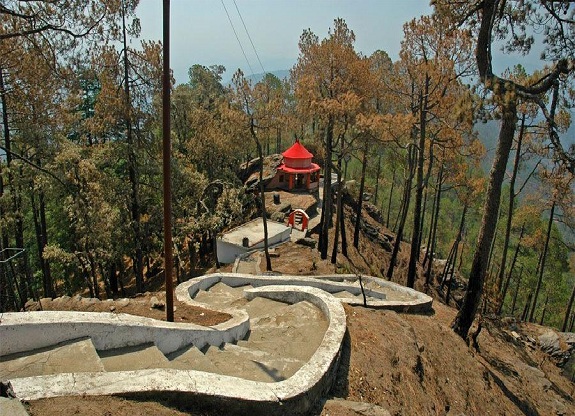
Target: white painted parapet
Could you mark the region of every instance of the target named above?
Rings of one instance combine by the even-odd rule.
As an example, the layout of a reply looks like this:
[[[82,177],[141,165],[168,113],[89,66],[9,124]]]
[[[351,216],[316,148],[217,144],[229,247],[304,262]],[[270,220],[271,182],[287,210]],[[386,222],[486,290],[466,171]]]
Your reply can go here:
[[[269,276],[234,273],[214,273],[191,279],[179,285],[176,290],[178,300],[183,301],[194,297],[199,290],[206,290],[217,283],[221,282],[232,287],[238,287],[246,285],[257,287],[268,285],[282,285],[315,287],[330,293],[346,291],[355,296],[362,294],[359,284],[359,276],[351,274],[311,276],[299,276],[289,275]],[[397,300],[387,299],[385,294],[374,289],[364,288],[365,295],[371,298],[367,303],[367,307],[374,308],[395,310],[403,312],[423,312],[431,310],[433,299],[429,296],[410,288],[382,279],[370,276],[362,276],[364,286],[371,282],[398,292],[410,298],[410,300]],[[357,299],[344,297],[338,299],[342,302],[352,305],[363,305],[363,301]]]
[[[90,312],[50,311],[4,313],[0,323],[0,356],[29,351],[54,345],[62,342],[90,336],[96,350],[106,350],[149,343],[154,343],[165,355],[190,345],[201,348],[207,345],[220,345],[225,342],[233,342],[243,338],[249,330],[249,317],[245,311],[236,310],[231,319],[221,324],[209,327],[188,323],[173,323],[125,314]]]

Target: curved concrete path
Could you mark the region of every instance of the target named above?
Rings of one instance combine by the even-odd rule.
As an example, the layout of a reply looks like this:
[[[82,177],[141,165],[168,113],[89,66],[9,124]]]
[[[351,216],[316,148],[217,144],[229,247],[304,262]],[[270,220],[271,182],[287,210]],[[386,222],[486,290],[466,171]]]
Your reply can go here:
[[[259,296],[282,302],[295,303],[306,301],[320,308],[326,317],[328,325],[320,345],[306,363],[290,377],[285,380],[269,383],[192,370],[161,369],[160,368],[134,371],[66,373],[20,378],[11,380],[15,393],[19,398],[27,400],[49,397],[75,395],[110,395],[152,392],[177,393],[181,397],[187,395],[192,399],[203,398],[208,401],[232,404],[227,410],[236,414],[304,414],[314,402],[330,388],[336,369],[345,330],[345,313],[339,301],[323,291],[310,287],[266,286],[244,290],[245,296],[249,300]]]
[[[256,276],[249,274],[215,273],[182,283],[176,289],[176,296],[181,301],[225,311],[234,317],[228,322],[208,328],[187,324],[176,324],[119,314],[64,312],[39,312],[3,314],[0,326],[0,356],[46,347],[81,337],[91,337],[104,367],[91,372],[84,369],[39,376],[22,376],[11,380],[18,397],[28,400],[67,395],[102,395],[163,393],[198,399],[221,406],[236,414],[300,414],[306,412],[316,400],[329,390],[334,378],[346,327],[345,316],[341,303],[365,304],[358,276],[346,275],[308,277],[294,276]],[[431,309],[431,298],[413,290],[374,277],[362,276],[362,282],[368,306],[414,312]],[[161,359],[175,363],[147,363],[153,368],[125,371],[122,356],[114,356],[114,349],[141,346],[159,347]],[[201,365],[196,347],[203,348],[210,361]],[[101,352],[112,351],[110,358]],[[282,335],[288,342],[279,341]]]
[[[366,303],[368,307],[395,310],[402,312],[423,312],[431,310],[433,299],[429,296],[417,291],[380,278],[369,276],[361,276],[361,284],[359,275],[349,274],[334,275],[302,276],[290,275],[268,276],[238,273],[213,273],[189,280],[179,285],[176,289],[178,300],[197,304],[193,300],[198,291],[205,290],[220,282],[232,287],[240,287],[249,285],[255,287],[277,284],[293,286],[306,286],[319,288],[336,296],[343,302],[352,305],[364,305],[363,294],[366,294]],[[362,294],[362,284],[364,289]]]

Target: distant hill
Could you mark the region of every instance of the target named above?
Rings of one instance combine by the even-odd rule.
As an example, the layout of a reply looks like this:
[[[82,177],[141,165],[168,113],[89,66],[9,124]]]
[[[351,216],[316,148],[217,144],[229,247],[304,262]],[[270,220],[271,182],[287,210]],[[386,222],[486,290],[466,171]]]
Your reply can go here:
[[[485,147],[486,151],[486,154],[481,162],[481,166],[484,172],[489,173],[493,160],[496,146],[498,141],[499,127],[499,122],[491,120],[485,123],[481,122],[477,123],[474,128],[478,134],[478,138]]]
[[[290,74],[290,70],[275,70],[277,71],[272,71],[268,72],[282,80],[289,78]],[[267,73],[259,73],[257,74],[252,74],[254,75],[247,76],[247,79],[253,82],[254,84],[261,81]]]
[[[290,75],[290,71],[286,69],[273,71],[267,72],[277,76],[280,80],[288,79]],[[258,74],[246,75],[246,79],[254,84],[261,81],[264,77],[266,73],[256,73]],[[226,78],[224,75],[223,85],[231,85],[231,77],[234,73],[230,73],[229,76],[230,78]],[[227,71],[226,74],[227,76]]]

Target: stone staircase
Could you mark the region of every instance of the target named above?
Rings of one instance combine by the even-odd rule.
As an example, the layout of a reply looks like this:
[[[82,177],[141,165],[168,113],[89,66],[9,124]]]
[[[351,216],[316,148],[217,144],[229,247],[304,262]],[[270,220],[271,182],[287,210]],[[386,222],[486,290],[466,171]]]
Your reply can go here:
[[[109,372],[162,368],[200,371],[238,377],[253,381],[274,382],[287,379],[309,360],[320,344],[329,323],[319,308],[306,301],[288,304],[261,297],[257,297],[249,301],[243,297],[243,291],[247,286],[233,288],[222,283],[217,283],[206,291],[200,290],[193,299],[220,309],[227,308],[245,309],[250,317],[250,330],[245,338],[235,344],[227,343],[217,346],[208,346],[201,350],[192,345],[166,355],[152,343],[101,351],[97,351],[90,338],[82,338],[27,352],[3,356],[0,362],[0,380],[6,380],[34,376],[64,373]]]

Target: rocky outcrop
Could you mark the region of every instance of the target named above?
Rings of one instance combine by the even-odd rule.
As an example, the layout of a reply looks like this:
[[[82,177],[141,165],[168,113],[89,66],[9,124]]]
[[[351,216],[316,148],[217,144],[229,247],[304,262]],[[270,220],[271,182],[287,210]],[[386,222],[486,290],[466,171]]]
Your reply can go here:
[[[575,333],[563,333],[550,330],[537,337],[540,348],[552,358],[559,367],[563,368],[563,375],[572,380],[575,380]]]
[[[238,175],[240,179],[248,190],[256,190],[259,186],[259,176],[260,162],[259,158],[255,158],[246,163],[242,164],[240,167],[240,171]],[[264,164],[263,181],[265,186],[275,177],[277,169],[283,161],[283,156],[280,154],[275,154],[264,157]]]

